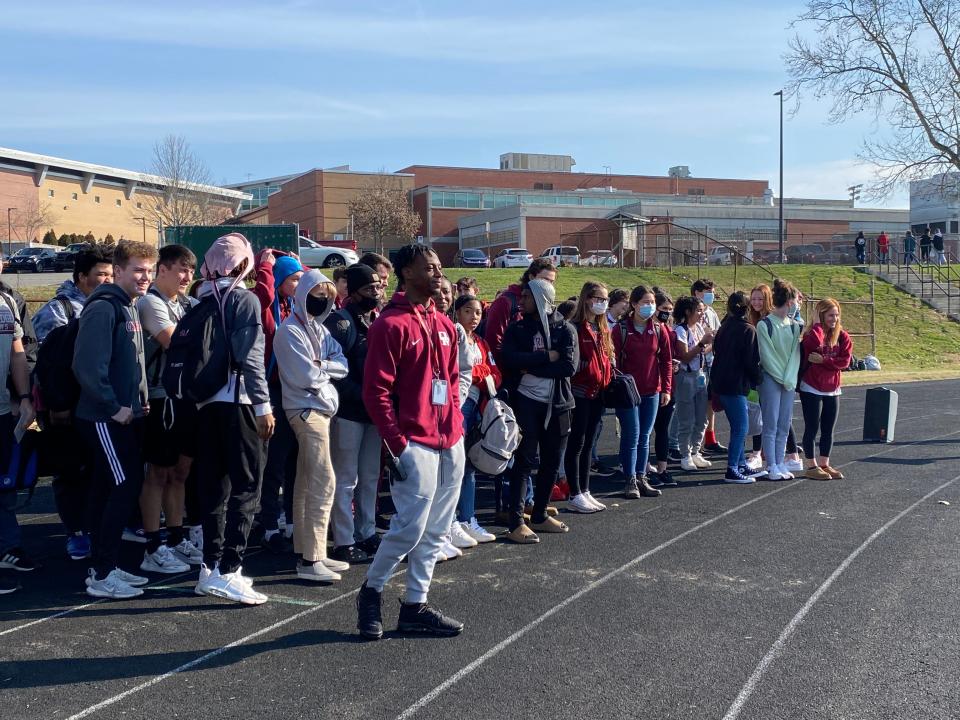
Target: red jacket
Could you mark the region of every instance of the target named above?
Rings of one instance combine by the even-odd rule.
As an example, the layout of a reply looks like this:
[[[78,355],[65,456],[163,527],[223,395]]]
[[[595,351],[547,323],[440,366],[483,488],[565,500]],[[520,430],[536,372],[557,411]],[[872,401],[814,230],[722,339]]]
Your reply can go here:
[[[841,387],[841,372],[849,366],[852,355],[852,342],[846,331],[841,330],[837,344],[831,347],[825,344],[825,331],[821,323],[815,323],[803,336],[801,344],[801,380],[816,390],[826,393],[833,392]],[[810,363],[808,357],[813,352],[823,355],[823,362],[818,364]]]
[[[274,366],[270,372],[273,353],[273,342],[277,327],[290,315],[292,307],[286,298],[279,298],[280,319],[274,318],[274,303],[276,296],[274,285],[273,264],[262,261],[262,251],[257,256],[258,262],[255,269],[255,284],[253,291],[259,300],[261,307],[261,320],[265,341],[265,366],[268,370],[268,381],[279,380],[278,369]]]
[[[495,360],[499,365],[501,359],[500,354],[503,337],[507,327],[510,323],[518,320],[523,316],[520,307],[520,300],[522,288],[519,284],[512,284],[492,303],[486,313],[486,323],[484,333],[484,338],[492,351]],[[511,312],[511,308],[516,308],[515,312]]]
[[[365,407],[388,447],[398,457],[410,440],[437,450],[449,449],[462,438],[462,415],[457,402],[459,377],[457,337],[453,324],[447,317],[436,311],[432,300],[427,307],[410,305],[403,291],[397,291],[376,321],[370,326],[367,336],[368,350],[364,371],[362,395]],[[432,385],[435,377],[447,383],[447,403],[441,406],[432,404]]]
[[[642,333],[637,331],[631,318],[627,318],[616,326],[612,331],[616,359],[621,372],[632,375],[636,383],[639,394],[645,396],[659,392],[672,394],[672,344],[669,329],[663,324],[648,320]],[[624,328],[626,336],[624,342]]]
[[[583,322],[578,324],[572,323],[577,330],[579,347],[579,366],[577,372],[571,379],[572,387],[581,391],[586,398],[593,399],[609,384],[612,374],[612,367],[611,362],[601,342],[600,334],[593,329],[589,323]]]
[[[475,341],[482,354],[482,360],[472,367],[472,385],[477,386],[483,394],[487,392],[486,377],[492,376],[495,388],[499,388],[502,382],[502,375],[498,367],[490,359],[491,353],[490,348],[484,339],[478,336],[474,336]]]
[[[889,246],[889,242],[888,238],[885,233],[881,233],[877,238],[877,242],[879,250],[886,250]]]

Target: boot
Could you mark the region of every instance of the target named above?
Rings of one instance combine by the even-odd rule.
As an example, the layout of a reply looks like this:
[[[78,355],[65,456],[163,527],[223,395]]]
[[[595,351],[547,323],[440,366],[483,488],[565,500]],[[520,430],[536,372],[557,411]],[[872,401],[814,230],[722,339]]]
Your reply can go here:
[[[661,497],[662,491],[650,485],[646,476],[641,476],[637,482],[639,493],[646,497]]]

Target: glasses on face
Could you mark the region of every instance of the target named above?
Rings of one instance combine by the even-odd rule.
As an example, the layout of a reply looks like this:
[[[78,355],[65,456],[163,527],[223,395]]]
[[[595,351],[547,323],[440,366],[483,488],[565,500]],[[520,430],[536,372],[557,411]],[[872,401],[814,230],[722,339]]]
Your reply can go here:
[[[590,299],[594,301],[601,302],[608,301],[608,296],[603,296],[595,295],[590,297]]]

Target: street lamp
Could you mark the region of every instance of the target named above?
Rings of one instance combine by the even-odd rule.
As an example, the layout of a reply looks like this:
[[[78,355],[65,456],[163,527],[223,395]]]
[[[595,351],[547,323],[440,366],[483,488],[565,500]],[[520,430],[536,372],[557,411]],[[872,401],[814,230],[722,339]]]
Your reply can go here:
[[[8,228],[8,258],[12,253],[12,231],[11,214],[13,210],[17,210],[19,208],[13,207],[7,208]]]
[[[135,217],[132,219],[142,221],[143,237],[143,242],[146,243],[146,233],[145,226],[146,220],[145,216],[140,216],[142,217]]]
[[[783,200],[784,196],[783,191],[783,91],[782,89],[773,94],[780,97],[779,134],[779,209],[778,232],[778,245],[779,249],[778,262],[782,264],[784,256],[784,239]]]

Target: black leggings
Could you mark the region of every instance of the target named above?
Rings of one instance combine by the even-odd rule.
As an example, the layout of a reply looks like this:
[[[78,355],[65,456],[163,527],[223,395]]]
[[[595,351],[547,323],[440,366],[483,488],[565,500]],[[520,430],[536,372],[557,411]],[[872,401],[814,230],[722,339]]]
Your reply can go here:
[[[814,441],[819,427],[820,434],[819,449],[819,456],[829,457],[833,443],[833,434],[838,415],[839,405],[839,396],[826,396],[801,391],[799,392],[804,420],[803,449],[807,459],[814,459]]]
[[[668,449],[669,441],[668,434],[668,429],[675,410],[675,400],[671,397],[670,403],[665,406],[660,406],[658,409],[654,426],[655,435],[654,448],[657,463],[664,463],[668,461]]]
[[[569,484],[571,497],[589,490],[591,462],[597,431],[604,409],[602,397],[591,398],[575,397],[575,407],[572,413],[570,434],[567,441],[564,462],[565,473]]]

